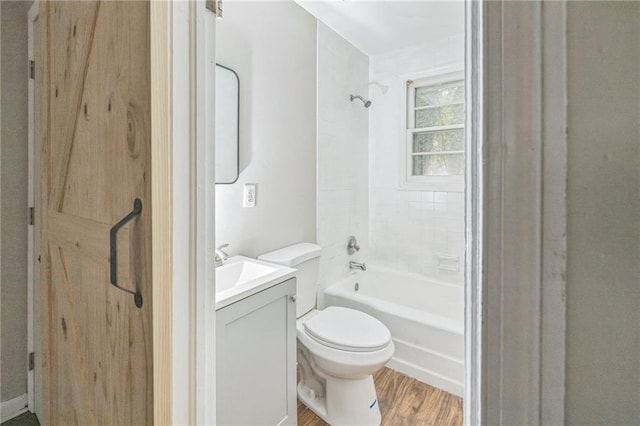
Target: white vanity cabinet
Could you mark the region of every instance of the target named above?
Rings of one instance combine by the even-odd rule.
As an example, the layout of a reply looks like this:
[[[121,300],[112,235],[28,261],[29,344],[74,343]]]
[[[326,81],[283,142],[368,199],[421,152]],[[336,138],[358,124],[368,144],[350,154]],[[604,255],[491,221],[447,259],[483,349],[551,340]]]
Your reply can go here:
[[[295,277],[285,281],[222,308],[216,312],[216,364],[217,380],[216,386],[217,402],[217,425],[295,425],[297,421],[296,402],[296,309],[295,296],[296,292]]]

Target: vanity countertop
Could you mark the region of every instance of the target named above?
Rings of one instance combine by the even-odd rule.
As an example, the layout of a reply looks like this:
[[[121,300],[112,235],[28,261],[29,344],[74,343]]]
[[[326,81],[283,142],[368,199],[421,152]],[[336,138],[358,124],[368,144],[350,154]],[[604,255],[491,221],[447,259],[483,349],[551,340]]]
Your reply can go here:
[[[224,264],[216,268],[216,301],[215,308],[218,310],[238,301],[271,287],[295,276],[297,270],[295,269],[243,256],[233,256],[226,260]]]

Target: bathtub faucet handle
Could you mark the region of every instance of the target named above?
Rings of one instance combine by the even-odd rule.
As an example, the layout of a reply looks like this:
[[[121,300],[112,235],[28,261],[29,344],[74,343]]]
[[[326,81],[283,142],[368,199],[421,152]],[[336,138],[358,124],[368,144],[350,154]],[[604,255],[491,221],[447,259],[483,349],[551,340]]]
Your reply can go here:
[[[357,243],[356,237],[354,236],[350,236],[347,247],[348,254],[351,255],[360,250],[360,246]]]

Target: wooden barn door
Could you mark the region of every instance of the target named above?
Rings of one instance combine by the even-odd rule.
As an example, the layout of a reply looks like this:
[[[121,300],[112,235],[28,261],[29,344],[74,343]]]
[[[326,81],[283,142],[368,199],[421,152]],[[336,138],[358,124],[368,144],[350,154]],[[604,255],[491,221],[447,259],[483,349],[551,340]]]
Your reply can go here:
[[[98,424],[141,425],[153,423],[153,373],[151,243],[150,72],[149,3],[145,1],[63,1],[40,3],[40,47],[36,65],[36,95],[40,101],[37,132],[42,148],[41,207],[41,247],[40,251],[43,299],[43,409],[41,415],[43,424],[62,425],[94,425]],[[116,248],[110,238],[112,227],[133,211],[136,198],[140,200],[141,210],[116,233]],[[142,307],[136,306],[133,295],[112,285],[112,265],[117,265],[117,285],[142,296]],[[113,248],[117,249],[117,264],[113,261]]]

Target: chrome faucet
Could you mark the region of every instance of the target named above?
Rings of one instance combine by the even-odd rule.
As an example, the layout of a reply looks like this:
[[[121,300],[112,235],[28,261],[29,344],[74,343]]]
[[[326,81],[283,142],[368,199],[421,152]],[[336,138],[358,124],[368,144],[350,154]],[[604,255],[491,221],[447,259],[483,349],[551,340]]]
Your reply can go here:
[[[349,265],[350,270],[359,269],[363,271],[366,271],[366,266],[364,262],[361,263],[353,261],[351,261],[350,260]]]
[[[229,245],[230,244],[226,243],[216,248],[215,253],[214,261],[215,263],[215,267],[219,267],[223,265],[224,261],[226,261],[227,260],[229,256],[223,249],[229,246]]]

